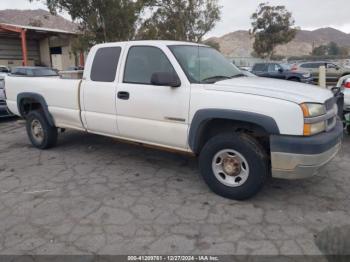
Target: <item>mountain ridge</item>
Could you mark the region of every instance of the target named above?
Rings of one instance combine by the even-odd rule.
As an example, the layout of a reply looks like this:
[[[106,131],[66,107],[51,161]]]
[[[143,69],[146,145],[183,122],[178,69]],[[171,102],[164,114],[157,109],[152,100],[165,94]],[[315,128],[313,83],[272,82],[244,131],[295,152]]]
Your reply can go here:
[[[295,38],[289,43],[285,45],[281,45],[276,48],[276,55],[289,56],[300,56],[309,55],[312,51],[314,47],[327,44],[332,41],[343,47],[350,47],[350,35],[334,28],[330,27],[326,27],[313,30],[299,30]],[[220,44],[220,49],[223,54],[229,57],[251,57],[253,50],[253,45],[254,39],[250,35],[248,30],[238,30],[219,37],[212,37],[206,40],[208,41],[212,41]]]

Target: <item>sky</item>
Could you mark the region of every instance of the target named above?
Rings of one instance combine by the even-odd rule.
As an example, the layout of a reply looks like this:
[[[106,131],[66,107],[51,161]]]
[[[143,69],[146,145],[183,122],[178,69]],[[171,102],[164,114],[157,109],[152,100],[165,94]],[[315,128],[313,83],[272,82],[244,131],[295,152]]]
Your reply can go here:
[[[274,5],[285,5],[289,11],[291,11],[296,22],[296,25],[304,29],[311,30],[323,27],[332,27],[350,34],[350,0],[268,0],[264,1],[258,0],[219,0],[219,2],[222,7],[222,19],[208,35],[208,37],[215,36],[220,36],[238,30],[246,30],[250,28],[250,16],[256,9],[261,2],[265,2],[267,1]],[[35,1],[31,3],[27,0],[0,0],[0,9],[29,9],[46,8],[42,1]],[[67,14],[63,15],[68,18]]]

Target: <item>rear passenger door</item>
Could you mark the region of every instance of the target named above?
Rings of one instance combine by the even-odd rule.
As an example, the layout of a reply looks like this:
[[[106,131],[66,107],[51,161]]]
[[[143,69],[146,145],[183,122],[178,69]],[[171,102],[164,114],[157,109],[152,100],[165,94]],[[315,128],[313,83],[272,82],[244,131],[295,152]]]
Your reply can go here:
[[[119,46],[105,47],[101,47],[97,49],[92,49],[90,53],[93,54],[88,59],[87,64],[87,68],[91,68],[91,72],[85,72],[81,88],[82,114],[82,119],[87,130],[94,133],[114,136],[118,135],[116,111],[116,100],[117,78],[117,74],[119,71],[119,64],[123,46]]]
[[[128,139],[163,146],[179,149],[187,149],[187,143],[188,121],[190,93],[190,85],[189,83],[169,49],[164,46],[161,47],[149,45],[132,45],[129,49],[125,59],[124,73],[121,76],[121,82],[118,86],[118,99],[117,104],[118,126],[121,136]],[[160,72],[165,72],[177,75],[181,81],[181,86],[177,87],[161,86],[152,85],[151,80],[152,74]]]

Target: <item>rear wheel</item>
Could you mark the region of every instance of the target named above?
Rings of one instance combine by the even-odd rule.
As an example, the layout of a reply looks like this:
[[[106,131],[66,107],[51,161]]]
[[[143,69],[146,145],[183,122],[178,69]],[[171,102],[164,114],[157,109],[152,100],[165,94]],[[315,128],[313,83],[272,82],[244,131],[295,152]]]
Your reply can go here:
[[[57,142],[58,133],[57,128],[50,125],[42,112],[38,111],[31,111],[26,118],[26,128],[28,136],[31,142],[36,148],[43,149],[48,149],[55,146]]]
[[[201,173],[206,183],[213,192],[226,198],[237,200],[244,200],[250,198],[259,192],[263,185],[268,174],[268,162],[264,150],[258,142],[253,138],[244,134],[221,134],[210,139],[204,147],[200,155],[199,162]]]

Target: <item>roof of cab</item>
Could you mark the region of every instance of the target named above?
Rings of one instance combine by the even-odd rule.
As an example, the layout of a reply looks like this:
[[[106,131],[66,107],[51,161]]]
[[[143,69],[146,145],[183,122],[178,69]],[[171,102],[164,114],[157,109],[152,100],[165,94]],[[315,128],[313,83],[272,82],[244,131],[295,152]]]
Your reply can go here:
[[[161,46],[180,45],[199,46],[206,46],[206,45],[198,43],[188,42],[180,41],[160,40],[140,40],[138,41],[133,41],[119,42],[115,42],[100,44],[96,45],[96,47],[111,47],[117,45],[157,45]]]

